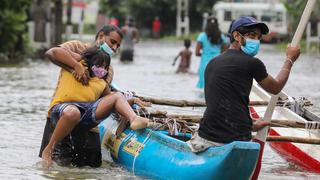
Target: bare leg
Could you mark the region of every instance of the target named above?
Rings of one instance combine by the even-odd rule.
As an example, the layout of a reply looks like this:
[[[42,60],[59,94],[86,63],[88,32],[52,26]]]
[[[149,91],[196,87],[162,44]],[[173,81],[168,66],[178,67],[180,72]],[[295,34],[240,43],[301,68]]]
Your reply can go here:
[[[70,133],[75,126],[79,123],[80,119],[80,112],[76,106],[70,105],[63,110],[62,115],[58,121],[53,133],[48,144],[42,153],[43,164],[47,169],[52,163],[52,154],[53,150],[58,142],[59,142]]]
[[[138,116],[135,113],[125,98],[121,93],[117,92],[106,96],[101,100],[97,108],[96,113],[96,118],[98,119],[102,119],[106,117],[110,114],[111,110],[115,109],[116,111],[130,121],[130,128],[134,130],[140,129],[144,128],[148,126],[149,119]]]

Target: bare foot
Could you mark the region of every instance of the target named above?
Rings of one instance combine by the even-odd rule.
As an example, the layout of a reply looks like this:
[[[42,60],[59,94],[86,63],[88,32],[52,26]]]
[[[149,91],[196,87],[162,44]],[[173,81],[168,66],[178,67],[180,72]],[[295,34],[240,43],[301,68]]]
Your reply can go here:
[[[125,119],[121,119],[118,127],[116,131],[116,136],[118,136],[119,137],[122,132],[129,126],[127,126],[129,123],[130,122]]]
[[[138,116],[137,115],[131,123],[130,122],[130,127],[132,130],[136,130],[146,128],[148,125],[148,123],[150,120],[146,118]]]
[[[52,152],[48,146],[43,150],[42,155],[42,164],[43,168],[48,169],[52,166]]]

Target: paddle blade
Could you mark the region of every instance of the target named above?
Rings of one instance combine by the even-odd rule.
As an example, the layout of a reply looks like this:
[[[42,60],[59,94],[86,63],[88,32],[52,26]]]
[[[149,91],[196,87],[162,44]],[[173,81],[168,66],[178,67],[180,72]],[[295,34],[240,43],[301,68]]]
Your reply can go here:
[[[260,149],[258,158],[254,172],[251,178],[251,180],[257,180],[261,169],[262,160],[264,148],[265,142],[261,141],[257,139],[254,139],[251,141],[256,142],[260,144]]]

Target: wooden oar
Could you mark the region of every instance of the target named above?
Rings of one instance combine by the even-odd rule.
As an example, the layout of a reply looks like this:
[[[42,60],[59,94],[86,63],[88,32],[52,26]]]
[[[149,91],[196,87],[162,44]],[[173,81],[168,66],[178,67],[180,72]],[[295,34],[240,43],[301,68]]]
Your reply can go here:
[[[299,137],[283,136],[267,136],[266,141],[279,142],[289,142],[296,143],[311,144],[320,145],[320,139],[318,138],[303,138]]]
[[[194,101],[190,100],[178,100],[162,98],[149,97],[137,95],[134,96],[144,101],[150,102],[154,104],[160,105],[164,105],[182,107],[205,107],[206,105],[207,104],[203,101],[195,100]],[[268,101],[250,101],[249,104],[251,106],[266,106],[268,105]],[[283,105],[284,104],[280,102],[279,105]]]
[[[136,95],[134,96],[144,101],[150,102],[154,104],[163,105],[173,106],[184,107],[201,107],[206,106],[206,103],[203,101],[198,101],[180,100],[169,99],[161,98],[148,97]]]
[[[308,0],[306,6],[302,15],[298,26],[291,43],[292,46],[297,46],[300,41],[307,23],[311,13],[316,1],[314,0]],[[256,167],[251,179],[255,180],[258,179],[259,173],[260,173],[262,157],[263,156],[264,144],[265,144],[268,132],[268,127],[266,127],[258,131],[258,132],[254,140],[254,141],[259,143],[261,147]],[[271,121],[272,115],[274,111],[279,95],[280,94],[272,96],[266,111],[263,118],[266,121]]]

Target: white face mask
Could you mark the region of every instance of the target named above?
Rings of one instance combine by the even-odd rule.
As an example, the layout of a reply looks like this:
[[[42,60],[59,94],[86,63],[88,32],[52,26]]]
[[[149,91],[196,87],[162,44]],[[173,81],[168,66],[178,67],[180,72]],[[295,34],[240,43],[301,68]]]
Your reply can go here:
[[[108,56],[112,56],[114,53],[114,52],[109,46],[109,45],[105,42],[99,46],[99,48],[108,54],[110,55]]]

